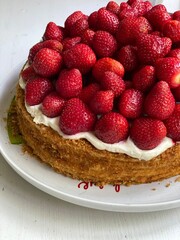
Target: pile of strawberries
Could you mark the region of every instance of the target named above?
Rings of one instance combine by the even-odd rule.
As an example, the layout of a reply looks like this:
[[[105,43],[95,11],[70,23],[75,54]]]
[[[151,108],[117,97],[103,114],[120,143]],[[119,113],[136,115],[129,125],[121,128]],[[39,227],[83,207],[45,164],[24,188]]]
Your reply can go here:
[[[112,144],[129,138],[141,149],[149,150],[155,148],[167,136],[176,141],[180,141],[180,95],[180,10],[170,15],[162,4],[153,7],[149,1],[137,0],[129,0],[120,4],[112,1],[97,11],[93,12],[88,16],[80,11],[73,12],[65,21],[64,27],[57,25],[53,22],[49,22],[43,35],[42,41],[36,44],[30,49],[28,59],[29,67],[22,71],[21,75],[26,83],[25,92],[25,101],[30,105],[41,104],[42,113],[51,118],[60,116],[59,125],[62,132],[69,135],[87,131],[91,131],[103,142]]]

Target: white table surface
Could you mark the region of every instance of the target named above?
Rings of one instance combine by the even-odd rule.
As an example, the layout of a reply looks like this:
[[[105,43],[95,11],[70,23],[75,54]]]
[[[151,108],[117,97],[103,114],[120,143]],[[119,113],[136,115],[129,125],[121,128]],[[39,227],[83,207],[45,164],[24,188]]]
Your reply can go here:
[[[173,209],[159,212],[145,213],[116,213],[90,209],[74,205],[55,198],[37,189],[23,179],[11,169],[0,153],[0,240],[46,240],[50,239],[55,240],[66,240],[70,239],[85,240],[99,239],[142,240],[180,240],[180,208]],[[68,0],[64,1],[58,0],[45,1],[35,0],[0,0],[0,66],[1,78],[9,80],[12,75],[16,76],[17,72],[27,57],[29,48],[40,39],[46,25],[50,20],[62,24],[66,16],[74,10],[71,3],[75,0]],[[104,5],[105,0],[76,0],[76,8],[88,13],[95,9],[92,4],[97,8]],[[168,10],[171,11],[180,8],[180,0],[172,0]]]

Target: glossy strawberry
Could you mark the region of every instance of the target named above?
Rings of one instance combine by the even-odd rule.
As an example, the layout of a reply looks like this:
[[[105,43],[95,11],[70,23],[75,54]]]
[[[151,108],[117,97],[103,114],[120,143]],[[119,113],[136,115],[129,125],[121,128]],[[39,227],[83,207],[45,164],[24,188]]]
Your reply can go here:
[[[48,48],[42,48],[35,56],[33,63],[33,67],[36,73],[42,76],[43,77],[51,77],[59,73],[60,70],[62,65],[62,58],[60,54],[56,51]]]
[[[47,25],[45,32],[43,36],[43,39],[46,40],[56,40],[60,42],[62,41],[63,37],[63,32],[61,28],[57,26],[54,22],[49,22]]]
[[[137,44],[138,52],[137,50],[139,61],[143,64],[153,64],[155,63],[157,59],[164,57],[170,51],[172,44],[172,42],[170,38],[164,37],[160,37],[155,35],[147,34],[140,34],[137,38]]]
[[[89,28],[95,31],[96,29],[97,31],[97,27],[98,15],[98,11],[95,11],[91,13],[88,18]]]
[[[91,69],[94,65],[96,61],[96,56],[92,49],[87,45],[85,44],[79,43],[81,44],[77,44],[68,50],[64,52],[63,57],[64,62],[67,68],[76,68],[80,70],[82,74],[84,74],[91,70]]]
[[[128,128],[129,128],[127,120],[123,116],[118,113],[114,112],[109,112],[101,117],[101,118],[97,120],[95,127],[95,131],[94,132],[97,138],[106,143],[112,144],[115,143],[122,141],[126,139],[128,135]]]
[[[154,84],[156,79],[155,68],[153,66],[147,65],[145,66],[142,67],[142,68],[135,72],[132,79],[133,85],[134,88],[143,92],[145,92],[151,89],[151,88]]]
[[[72,98],[66,102],[63,109],[61,114],[60,117],[59,125],[61,130],[64,134],[71,135],[81,132],[91,131],[94,125],[96,118],[95,116],[83,102],[78,98]]]
[[[172,92],[176,101],[179,102],[180,102],[180,86],[178,87],[177,87],[173,89],[172,88]]]
[[[171,57],[167,57],[165,58],[159,59],[156,64],[156,67],[157,77],[159,80],[167,82],[169,84],[170,88],[175,88],[179,86],[180,86],[180,59],[175,58]]]
[[[66,20],[65,21],[64,26],[65,24],[65,29],[67,33],[68,34],[71,29],[72,29],[74,24],[85,15],[80,11],[76,11],[74,12],[68,16]]]
[[[164,121],[164,123],[167,129],[167,136],[171,138],[175,141],[180,141],[180,104],[176,104],[176,105],[175,109],[173,113],[169,118]]]
[[[140,116],[143,110],[143,99],[144,101],[143,93],[138,90],[132,89],[126,89],[122,94],[119,101],[118,106],[119,111],[124,117],[132,119],[136,118]]]
[[[82,34],[83,34],[85,30],[89,28],[88,19],[88,17],[84,15],[85,16],[83,16],[74,23],[69,30],[69,35],[72,37],[82,36]]]
[[[88,46],[92,47],[93,38],[95,33],[94,31],[90,29],[86,29],[82,35],[82,37],[81,42],[88,45]]]
[[[26,82],[31,79],[37,77],[37,75],[35,71],[34,70],[33,66],[32,65],[26,68],[21,71],[21,75],[22,79]]]
[[[175,100],[172,94],[168,84],[164,81],[161,81],[157,82],[148,94],[145,99],[144,106],[145,111],[148,116],[161,120],[167,119],[172,113],[174,110],[175,104]]]
[[[120,96],[121,94],[125,89],[125,83],[124,81],[120,76],[115,73],[110,71],[106,71],[103,76],[100,82],[103,89],[105,90],[109,90],[113,91],[115,97]]]
[[[173,43],[177,43],[180,42],[180,21],[174,20],[170,20],[166,22],[163,27],[163,32],[164,36],[171,38],[171,39]]]
[[[78,96],[82,89],[82,76],[79,70],[74,68],[69,70],[66,69],[62,71],[61,72],[56,82],[56,89],[58,93],[59,93],[61,97],[67,99],[72,98]]]
[[[154,148],[160,144],[165,136],[166,136],[167,131],[165,126],[163,122],[159,120],[147,117],[143,117],[143,118],[136,118],[132,124],[130,131],[130,137],[134,143],[137,147],[143,150],[150,150]]]
[[[65,38],[62,42],[63,47],[63,51],[65,51],[71,48],[77,44],[81,42],[81,37],[75,37],[71,38]]]
[[[110,71],[115,73],[121,77],[125,76],[124,75],[124,68],[122,64],[114,59],[113,58],[105,57],[106,58],[102,58],[96,61],[95,65],[94,65],[92,70],[92,74],[97,81],[101,81],[101,79],[106,71]]]
[[[96,83],[90,83],[88,86],[84,87],[79,95],[79,97],[84,103],[88,104],[91,100],[95,93],[99,90],[100,90],[100,85]]]
[[[99,90],[101,91],[97,91],[93,96],[89,104],[90,109],[96,114],[104,114],[111,111],[113,107],[114,94],[113,93],[111,90],[105,90],[107,91]]]
[[[106,57],[110,57],[114,54],[117,49],[117,43],[115,38],[110,33],[106,31],[103,31],[99,30],[101,31],[96,31],[93,38],[92,43],[92,47],[97,57],[101,57],[99,58]]]
[[[120,7],[117,2],[113,1],[109,1],[107,5],[106,6],[106,10],[107,10],[117,15],[119,13]]]
[[[51,118],[59,116],[63,108],[65,101],[65,100],[60,97],[57,93],[57,92],[54,91],[49,94],[43,99],[42,104],[41,110],[44,115]]]
[[[31,106],[39,104],[43,101],[44,97],[50,93],[53,89],[53,87],[52,83],[49,79],[45,78],[36,77],[38,78],[34,78],[28,81],[25,88],[25,99],[27,104]]]
[[[134,12],[135,12],[137,16],[142,16],[146,14],[152,7],[152,3],[149,1],[144,1],[146,2],[142,1],[136,0],[131,3],[131,7],[133,11]]]
[[[133,10],[131,6],[125,2],[121,2],[120,4],[119,15],[118,13],[119,20],[123,20],[124,18],[133,17],[137,17],[138,13],[134,11]]]

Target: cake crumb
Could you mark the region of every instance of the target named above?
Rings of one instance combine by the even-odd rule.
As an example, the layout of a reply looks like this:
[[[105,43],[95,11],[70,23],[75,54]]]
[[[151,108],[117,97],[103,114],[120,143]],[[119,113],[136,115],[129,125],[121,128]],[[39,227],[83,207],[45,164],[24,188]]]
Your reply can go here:
[[[180,176],[176,178],[175,181],[176,182],[180,182]]]
[[[150,189],[153,191],[154,191],[157,189],[155,188]]]
[[[167,187],[171,186],[170,185],[170,183],[168,183],[164,186]]]

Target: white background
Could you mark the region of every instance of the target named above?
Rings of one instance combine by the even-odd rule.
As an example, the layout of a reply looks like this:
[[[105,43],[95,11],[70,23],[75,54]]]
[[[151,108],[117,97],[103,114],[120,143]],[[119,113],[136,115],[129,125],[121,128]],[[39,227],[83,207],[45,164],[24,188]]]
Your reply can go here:
[[[24,180],[12,170],[0,154],[0,240],[35,240],[62,239],[66,240],[70,239],[85,240],[99,239],[142,240],[180,240],[180,209],[175,209],[158,212],[146,213],[114,213],[80,207],[57,199],[35,188]],[[53,0],[49,1],[31,0],[5,0],[0,0],[0,77],[9,81],[13,73],[15,77],[18,71],[27,57],[29,49],[32,45],[39,41],[44,31],[46,25],[49,21],[53,21],[62,26],[66,16],[78,8],[88,14],[97,8],[105,5],[108,1],[104,0],[93,0],[89,1],[85,0]],[[171,1],[170,6],[167,6],[169,11],[180,9],[180,0],[165,0],[165,4]]]

